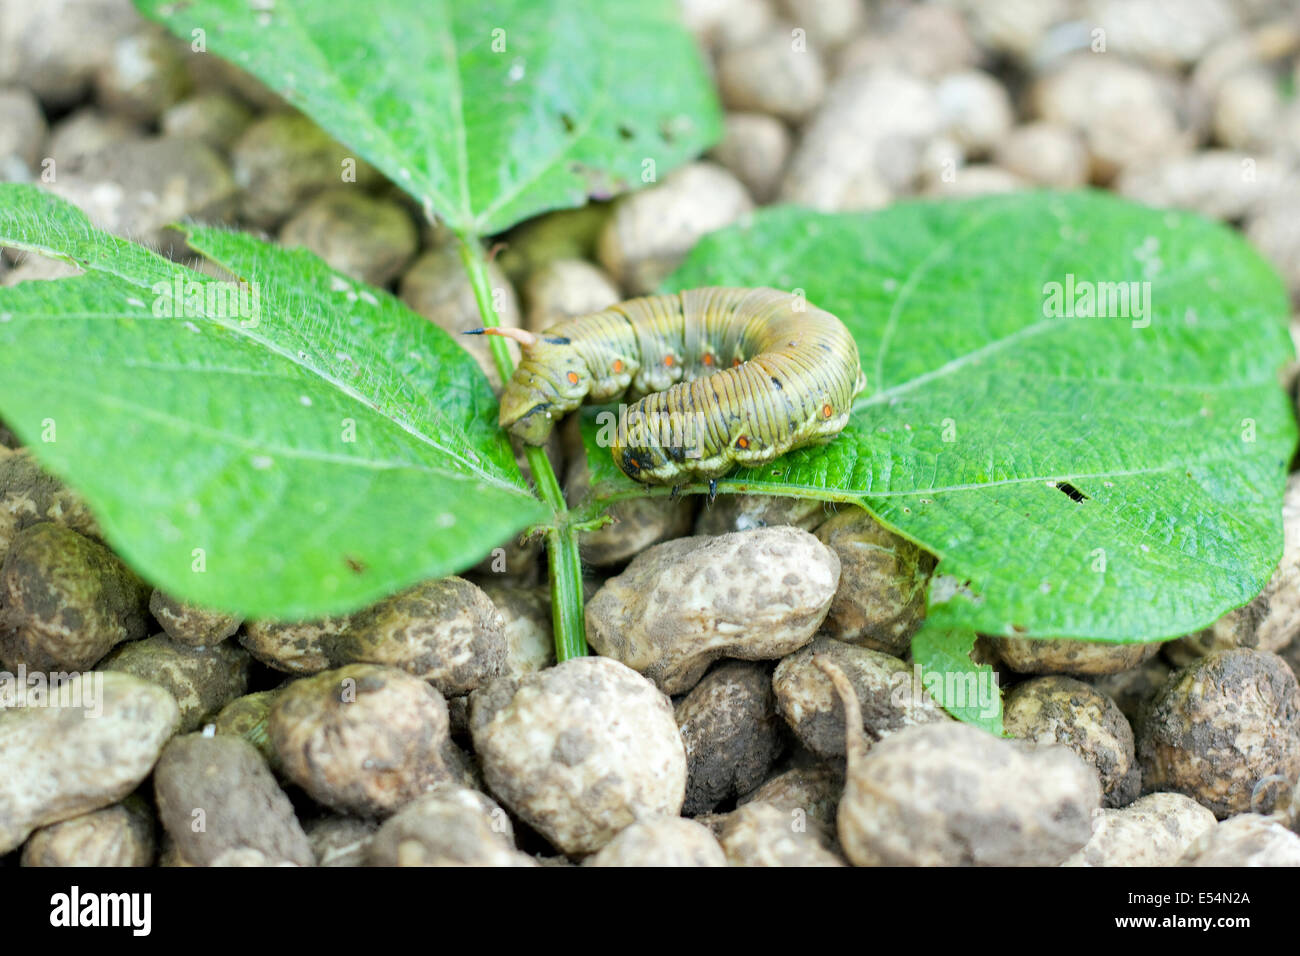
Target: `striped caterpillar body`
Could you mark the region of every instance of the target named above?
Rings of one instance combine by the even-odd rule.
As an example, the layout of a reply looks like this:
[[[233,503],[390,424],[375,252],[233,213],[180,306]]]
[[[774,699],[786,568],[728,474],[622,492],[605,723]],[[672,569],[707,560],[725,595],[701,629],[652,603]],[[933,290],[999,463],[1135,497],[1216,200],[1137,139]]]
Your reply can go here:
[[[682,485],[692,479],[714,480],[736,467],[767,463],[793,449],[830,440],[846,426],[854,396],[865,386],[855,341],[839,319],[799,297],[772,289],[704,288],[627,301],[593,314],[566,320],[537,336],[518,330],[484,330],[516,336],[524,346],[523,359],[502,393],[499,424],[529,444],[543,444],[557,419],[584,404],[638,399],[624,414],[631,427],[620,427],[611,448],[615,462],[626,475],[644,483]]]

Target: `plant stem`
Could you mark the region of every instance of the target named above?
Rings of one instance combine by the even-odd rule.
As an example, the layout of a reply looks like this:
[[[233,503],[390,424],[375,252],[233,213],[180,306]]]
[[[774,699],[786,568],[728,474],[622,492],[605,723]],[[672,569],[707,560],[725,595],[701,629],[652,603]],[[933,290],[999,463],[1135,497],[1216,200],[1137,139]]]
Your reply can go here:
[[[577,532],[569,527],[567,506],[559,483],[543,447],[524,444],[524,452],[540,496],[555,512],[555,524],[545,533],[551,589],[552,619],[557,662],[587,655],[581,571]],[[486,260],[479,237],[470,233],[457,233],[460,256],[469,277],[484,327],[496,326],[497,318],[493,305]],[[514,368],[505,340],[499,336],[489,336],[489,343],[494,363],[503,383],[510,381]]]
[[[587,655],[583,604],[582,577],[577,530],[570,528],[561,528],[550,531],[547,536],[547,547],[550,576],[553,625],[557,662]]]

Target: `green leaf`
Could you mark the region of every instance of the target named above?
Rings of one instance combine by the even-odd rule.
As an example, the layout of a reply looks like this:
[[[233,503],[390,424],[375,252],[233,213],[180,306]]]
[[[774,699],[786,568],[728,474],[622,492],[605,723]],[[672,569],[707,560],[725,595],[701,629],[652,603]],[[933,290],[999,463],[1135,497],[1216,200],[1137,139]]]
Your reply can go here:
[[[257,291],[256,305],[205,298],[232,287],[93,228],[81,211],[31,186],[0,186],[0,244],[60,258],[83,268],[79,277],[0,288],[0,415],[46,465],[84,494],[117,551],[151,582],[183,598],[248,615],[295,618],[349,610],[417,580],[461,570],[518,529],[543,519],[545,510],[525,487],[495,420],[496,401],[476,363],[446,334],[389,295],[349,280],[306,251],[280,249],[242,234],[193,227],[190,243]],[[168,293],[179,282],[186,306]],[[190,302],[186,294],[198,290],[206,301]]]
[[[1132,642],[1164,639],[1199,629],[1258,594],[1281,556],[1281,494],[1296,437],[1292,410],[1276,376],[1294,352],[1284,326],[1290,308],[1282,283],[1265,262],[1231,230],[1188,214],[1153,210],[1098,193],[1022,194],[957,202],[914,202],[866,215],[826,215],[790,208],[773,208],[701,242],[670,286],[759,285],[805,290],[810,301],[838,315],[855,335],[869,383],[845,432],[827,446],[796,451],[763,469],[737,472],[719,490],[763,492],[855,502],[940,558],[928,613],[937,626],[990,633]],[[1088,318],[1049,314],[1045,284],[1077,282],[1149,282],[1149,317]],[[618,473],[587,428],[594,486],[605,500],[642,493]]]
[[[674,0],[281,0],[263,5],[241,0],[135,0],[140,10],[188,41],[202,29],[209,50],[249,70],[458,230],[478,235],[492,234],[545,210],[583,205],[588,196],[604,197],[640,185],[651,161],[659,175],[702,151],[720,136],[720,113],[693,38],[678,24]]]
[[[945,630],[928,623],[913,637],[911,648],[913,667],[913,689],[918,692],[921,688],[957,719],[974,725],[1000,736],[1004,736],[1002,699],[997,676],[990,664],[975,664],[971,655],[977,636],[973,631]]]

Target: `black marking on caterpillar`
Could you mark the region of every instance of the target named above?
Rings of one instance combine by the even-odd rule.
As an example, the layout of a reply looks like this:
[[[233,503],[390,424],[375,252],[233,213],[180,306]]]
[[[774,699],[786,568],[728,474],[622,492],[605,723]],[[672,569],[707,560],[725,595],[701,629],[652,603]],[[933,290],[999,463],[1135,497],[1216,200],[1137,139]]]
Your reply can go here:
[[[853,399],[865,386],[855,341],[839,319],[793,295],[771,289],[706,288],[630,300],[592,314],[563,321],[539,336],[521,329],[474,330],[513,337],[523,345],[523,359],[502,394],[499,423],[529,444],[544,444],[558,418],[585,404],[635,399],[610,449],[615,462],[627,476],[645,483],[679,485],[693,479],[714,481],[735,467],[763,465],[795,448],[829,441],[847,425]]]

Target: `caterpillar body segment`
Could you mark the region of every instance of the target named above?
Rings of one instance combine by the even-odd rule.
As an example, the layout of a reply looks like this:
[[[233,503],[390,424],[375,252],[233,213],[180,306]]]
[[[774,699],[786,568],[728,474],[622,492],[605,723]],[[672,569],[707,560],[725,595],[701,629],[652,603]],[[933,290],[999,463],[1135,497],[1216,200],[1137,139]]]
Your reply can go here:
[[[630,300],[593,314],[566,320],[524,342],[523,358],[501,396],[500,424],[529,444],[543,444],[557,420],[585,403],[604,403],[622,399],[634,402],[622,418],[610,451],[621,470],[631,478],[646,483],[680,485],[694,479],[711,481],[738,467],[764,464],[795,448],[830,440],[846,426],[854,396],[865,387],[856,344],[839,319],[796,296],[775,290],[712,287]]]

